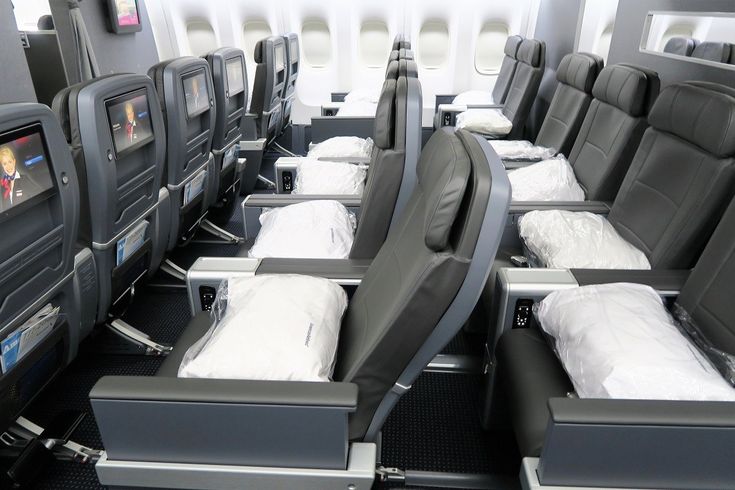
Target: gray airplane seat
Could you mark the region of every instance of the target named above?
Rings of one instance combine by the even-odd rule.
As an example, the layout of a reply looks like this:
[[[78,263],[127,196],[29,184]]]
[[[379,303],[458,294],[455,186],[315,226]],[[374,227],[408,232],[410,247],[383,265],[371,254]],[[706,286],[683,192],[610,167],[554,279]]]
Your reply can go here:
[[[505,139],[522,139],[525,129],[525,124],[538,92],[545,68],[546,56],[546,46],[545,42],[532,39],[525,39],[519,45],[517,55],[517,65],[501,110],[505,116],[514,126]]]
[[[339,489],[349,485],[357,490],[371,488],[377,464],[376,446],[383,424],[399,399],[438,352],[451,340],[468,316],[484,282],[499,241],[510,197],[509,183],[501,163],[485,141],[466,132],[446,129],[434,133],[424,150],[417,171],[418,182],[404,211],[354,292],[342,320],[333,383],[176,378],[183,353],[210,328],[210,318],[207,312],[194,317],[155,377],[103,377],[89,394],[106,452],[95,468],[102,484],[127,486],[223,488],[230,487]]]
[[[0,430],[4,431],[43,388],[75,357],[81,336],[82,310],[94,317],[94,298],[96,294],[94,265],[88,249],[78,251],[75,247],[79,220],[79,188],[73,161],[63,133],[55,116],[47,106],[34,103],[0,104],[0,340],[2,344],[0,371]],[[75,275],[75,260],[79,265],[79,275]],[[91,305],[81,304],[80,295]]]
[[[51,23],[51,30],[25,31],[27,42],[24,52],[38,101],[50,107],[54,98],[57,93],[68,86],[67,80],[57,34]],[[39,24],[49,27],[48,22],[39,20]]]
[[[668,40],[664,47],[663,53],[673,54],[681,56],[691,56],[694,50],[697,45],[697,41],[691,38],[681,37],[673,37]]]
[[[701,42],[692,50],[691,57],[719,63],[728,63],[732,49],[732,45],[728,43],[718,42]]]
[[[209,64],[213,80],[216,119],[213,132],[212,151],[215,159],[214,174],[209,180],[207,202],[209,206],[208,219],[217,224],[223,224],[228,221],[235,209],[241,183],[241,170],[239,166],[238,144],[243,138],[242,127],[248,104],[248,80],[244,54],[242,50],[234,48],[220,48],[206,55],[205,58]]]
[[[397,51],[401,49],[411,49],[411,42],[405,38],[404,34],[397,34],[394,39],[392,46],[392,50]]]
[[[504,104],[517,69],[518,61],[517,55],[524,38],[518,35],[508,36],[504,49],[504,55],[496,81],[492,91],[492,95],[493,101],[497,104]]]
[[[558,152],[568,156],[578,134],[593,98],[592,91],[594,84],[604,65],[603,59],[597,55],[586,53],[574,53],[564,56],[561,61],[556,73],[558,84],[547,113],[535,141],[536,145],[554,149]]]
[[[735,477],[729,458],[723,457],[735,443],[735,409],[732,402],[667,400],[595,399],[573,397],[575,388],[543,333],[535,327],[509,330],[500,338],[496,350],[501,389],[499,395],[507,401],[513,429],[522,455],[526,457],[540,457],[538,474],[541,484],[553,486],[656,488],[689,489],[731,488]],[[731,282],[735,268],[735,204],[731,204],[693,270],[676,294],[660,291],[676,301],[670,312],[681,327],[691,350],[702,349],[702,362],[711,364],[733,383],[732,363],[728,377],[722,364],[735,357],[735,318],[732,307]],[[718,128],[712,136],[703,131],[700,135],[709,147],[713,145],[732,154],[733,133],[730,128],[729,142],[725,141],[726,130]],[[688,132],[695,126],[683,125],[680,130]],[[682,445],[671,441],[687,441]]]
[[[189,242],[207,213],[205,197],[209,179],[215,175],[214,164],[215,160],[211,152],[216,116],[214,101],[214,89],[209,65],[204,59],[195,57],[182,57],[161,62],[150,68],[147,74],[153,79],[166,125],[166,167],[164,178],[171,200],[170,232],[167,250],[171,250],[178,244]]]
[[[257,42],[254,53],[255,62],[257,63],[250,112],[256,115],[257,134],[259,138],[265,138],[269,144],[279,133],[282,127],[283,115],[283,109],[282,98],[287,81],[287,49],[283,37],[277,36],[272,36]]]
[[[282,101],[283,105],[282,128],[285,129],[290,123],[292,105],[295,97],[296,86],[300,64],[300,51],[298,34],[291,33],[283,37],[286,47],[286,64],[287,68],[286,83],[284,84],[283,99]]]

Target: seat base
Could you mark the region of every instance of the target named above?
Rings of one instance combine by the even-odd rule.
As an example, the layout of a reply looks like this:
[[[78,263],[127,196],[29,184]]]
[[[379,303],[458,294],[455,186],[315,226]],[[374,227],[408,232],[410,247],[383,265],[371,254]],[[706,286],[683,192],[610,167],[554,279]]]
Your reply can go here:
[[[372,443],[352,443],[350,447],[348,464],[346,470],[333,470],[201,464],[181,463],[167,463],[136,461],[117,461],[108,459],[106,452],[96,464],[97,475],[102,485],[111,486],[216,490],[231,490],[245,488],[259,488],[282,489],[298,488],[305,490],[343,490],[348,487],[357,490],[369,490],[373,484],[376,468],[377,446]]]

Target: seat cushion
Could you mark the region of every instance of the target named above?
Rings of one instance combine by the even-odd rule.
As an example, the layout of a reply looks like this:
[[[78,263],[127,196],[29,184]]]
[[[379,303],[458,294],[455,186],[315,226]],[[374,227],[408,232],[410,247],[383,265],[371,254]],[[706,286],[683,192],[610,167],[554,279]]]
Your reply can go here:
[[[490,144],[501,159],[505,161],[539,161],[551,158],[555,155],[556,149],[535,145],[529,141],[523,140],[491,140]]]
[[[495,104],[492,93],[486,90],[473,90],[459,93],[453,100],[452,104],[461,105],[491,105]]]
[[[542,161],[510,172],[508,176],[512,187],[512,201],[585,201],[585,194],[576,179],[573,169],[567,160],[562,156]]]
[[[603,216],[587,212],[575,212],[558,210],[532,211],[523,216],[519,224],[519,234],[527,247],[541,266],[552,268],[626,269],[651,269],[650,264],[645,254],[621,237],[613,226]]]
[[[309,201],[264,211],[260,217],[261,228],[252,247],[248,253],[249,257],[258,258],[272,257],[305,258],[346,259],[352,246],[356,224],[355,216],[343,205],[336,201],[323,200],[325,201]]]
[[[513,128],[512,122],[498,109],[470,109],[458,115],[456,121],[456,129],[463,129],[490,137],[496,138],[500,138],[509,134]]]
[[[512,418],[512,425],[521,454],[525,457],[536,457],[540,455],[549,418],[547,403],[549,398],[564,397],[573,390],[573,386],[557,359],[540,332],[535,329],[515,329],[507,332],[500,338],[496,350],[496,356],[502,393],[506,398]]]

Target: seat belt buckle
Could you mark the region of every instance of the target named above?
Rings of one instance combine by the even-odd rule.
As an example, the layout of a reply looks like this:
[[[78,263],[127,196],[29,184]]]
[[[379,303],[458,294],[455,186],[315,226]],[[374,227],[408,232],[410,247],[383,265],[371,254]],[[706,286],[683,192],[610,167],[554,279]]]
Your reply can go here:
[[[510,260],[514,267],[525,268],[529,268],[530,266],[529,262],[527,257],[520,255],[515,255],[510,257]]]

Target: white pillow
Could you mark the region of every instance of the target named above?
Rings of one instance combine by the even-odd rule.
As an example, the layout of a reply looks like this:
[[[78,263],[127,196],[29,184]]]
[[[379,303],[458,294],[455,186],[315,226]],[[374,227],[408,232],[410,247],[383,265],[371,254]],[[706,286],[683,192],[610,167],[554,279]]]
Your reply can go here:
[[[519,234],[528,248],[546,267],[553,268],[627,269],[651,269],[650,264],[645,254],[621,237],[604,216],[586,212],[575,212],[558,210],[532,211],[524,215],[519,221]]]
[[[349,92],[344,98],[344,102],[348,103],[359,102],[366,102],[376,104],[378,103],[381,93],[380,89],[356,89]]]
[[[487,90],[472,90],[470,91],[466,91],[459,94],[453,99],[453,104],[462,105],[495,105],[491,92]]]
[[[583,398],[694,400],[735,400],[735,390],[719,373],[699,350],[682,334],[665,308],[659,295],[650,287],[636,284],[605,284],[558,291],[546,297],[539,305],[536,313],[543,329],[553,338],[558,356],[573,383],[578,395]]]
[[[472,132],[478,133],[492,137],[500,137],[505,136],[511,132],[513,125],[499,109],[469,109],[457,115],[456,122],[456,129],[465,129]]]
[[[360,101],[356,102],[347,102],[341,105],[336,113],[336,117],[370,117],[375,116],[377,109],[377,104],[371,102]]]
[[[489,142],[500,158],[504,160],[512,160],[539,161],[552,158],[556,153],[556,149],[539,146],[534,146],[531,142],[522,140],[490,140]]]
[[[340,202],[329,200],[319,200],[300,203],[278,208],[273,208],[263,212],[260,217],[261,228],[248,255],[254,258],[276,257],[342,259],[348,258],[354,239],[356,224],[355,216]]]
[[[333,372],[341,320],[347,306],[347,296],[341,287],[327,279],[298,275],[260,275],[252,277],[230,278],[225,287],[221,287],[216,302],[226,309],[214,318],[220,318],[202,338],[187,351],[178,371],[178,377],[197,378],[308,381],[329,381]],[[226,307],[221,303],[226,299]]]
[[[293,194],[315,194],[338,195],[362,195],[364,189],[367,170],[367,166],[343,162],[321,161],[307,157],[299,159]]]
[[[351,136],[336,136],[328,139],[312,146],[307,155],[308,157],[316,159],[321,158],[371,158],[374,144],[372,138],[362,138]]]
[[[585,201],[585,193],[578,183],[572,167],[564,157],[560,156],[556,158],[545,160],[507,173],[512,187],[512,201]]]

